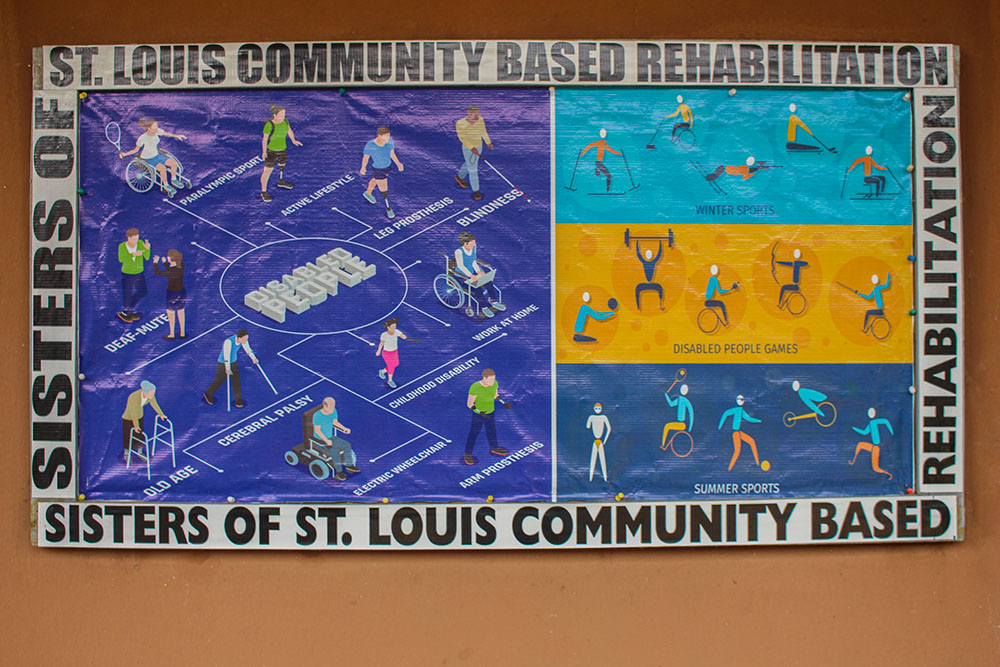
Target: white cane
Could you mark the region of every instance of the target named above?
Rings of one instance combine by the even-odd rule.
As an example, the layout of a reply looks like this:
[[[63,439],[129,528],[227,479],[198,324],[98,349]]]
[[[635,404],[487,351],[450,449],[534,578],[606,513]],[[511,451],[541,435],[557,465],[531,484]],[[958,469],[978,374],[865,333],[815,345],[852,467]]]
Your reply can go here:
[[[505,182],[512,188],[518,191],[525,200],[530,203],[531,201],[523,192],[512,183],[484,157],[480,155],[480,159],[485,163]]]
[[[262,374],[275,395],[279,394],[278,393],[268,377],[262,366],[259,362],[256,365]]]
[[[227,412],[231,411],[230,385],[230,376],[227,374],[226,384],[227,388]]]

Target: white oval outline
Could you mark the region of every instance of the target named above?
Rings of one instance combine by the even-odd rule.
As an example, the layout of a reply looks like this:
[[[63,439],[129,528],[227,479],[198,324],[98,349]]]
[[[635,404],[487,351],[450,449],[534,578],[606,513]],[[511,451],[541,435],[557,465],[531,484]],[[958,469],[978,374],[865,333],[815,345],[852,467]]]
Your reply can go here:
[[[349,240],[324,237],[299,237],[297,238],[280,240],[258,246],[244,253],[231,262],[224,270],[219,279],[219,292],[225,306],[239,318],[251,325],[267,330],[277,332],[303,336],[332,335],[346,333],[360,329],[382,321],[382,316],[369,322],[350,329],[326,332],[307,332],[291,331],[267,326],[248,319],[243,315],[239,313],[230,305],[223,292],[222,285],[226,274],[233,264],[239,262],[242,258],[263,248],[278,244],[307,240],[323,240],[359,246],[387,258],[390,262],[398,268],[404,279],[404,293],[402,298],[386,315],[395,312],[403,302],[408,294],[408,278],[404,270],[396,261],[386,254],[369,246]]]

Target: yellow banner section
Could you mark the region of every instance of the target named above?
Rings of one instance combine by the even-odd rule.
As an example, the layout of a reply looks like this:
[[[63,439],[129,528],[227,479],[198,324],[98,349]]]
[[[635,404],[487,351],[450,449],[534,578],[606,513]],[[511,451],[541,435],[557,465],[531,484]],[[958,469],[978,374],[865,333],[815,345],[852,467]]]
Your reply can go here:
[[[755,363],[912,363],[912,310],[913,304],[912,228],[908,226],[856,225],[728,225],[718,224],[636,225],[606,224],[558,224],[556,234],[556,358],[558,363]]]

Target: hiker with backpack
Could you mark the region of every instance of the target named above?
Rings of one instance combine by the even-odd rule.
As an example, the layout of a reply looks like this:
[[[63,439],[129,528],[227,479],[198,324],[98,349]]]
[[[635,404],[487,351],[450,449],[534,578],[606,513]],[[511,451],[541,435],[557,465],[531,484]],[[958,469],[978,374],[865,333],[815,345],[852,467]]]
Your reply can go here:
[[[285,117],[286,112],[284,107],[273,104],[268,108],[273,117],[264,123],[262,145],[262,158],[264,162],[264,168],[261,178],[261,199],[265,202],[270,202],[272,198],[267,191],[267,183],[276,163],[279,169],[279,178],[277,184],[278,188],[291,189],[293,184],[283,179],[283,171],[287,162],[287,143],[286,139],[296,146],[302,146],[302,142],[296,140],[294,133]]]

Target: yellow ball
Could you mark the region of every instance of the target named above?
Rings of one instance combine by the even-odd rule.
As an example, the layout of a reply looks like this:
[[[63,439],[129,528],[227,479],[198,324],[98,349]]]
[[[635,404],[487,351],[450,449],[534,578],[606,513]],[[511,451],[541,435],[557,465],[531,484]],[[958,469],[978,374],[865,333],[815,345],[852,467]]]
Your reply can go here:
[[[620,492],[615,497],[616,501],[620,501],[624,498],[624,494]]]
[[[85,494],[81,493],[78,496],[78,501],[82,502],[84,501],[86,497]]]
[[[85,92],[81,91],[79,94],[79,97],[81,100],[87,98],[88,94]]]
[[[387,504],[389,503],[389,499],[387,497],[383,497],[382,502],[383,504]]]
[[[488,503],[492,503],[494,501],[494,497],[493,495],[489,495],[486,500],[487,500]]]
[[[761,468],[763,471],[767,471],[770,469],[770,465],[769,461],[766,460],[761,462]]]

